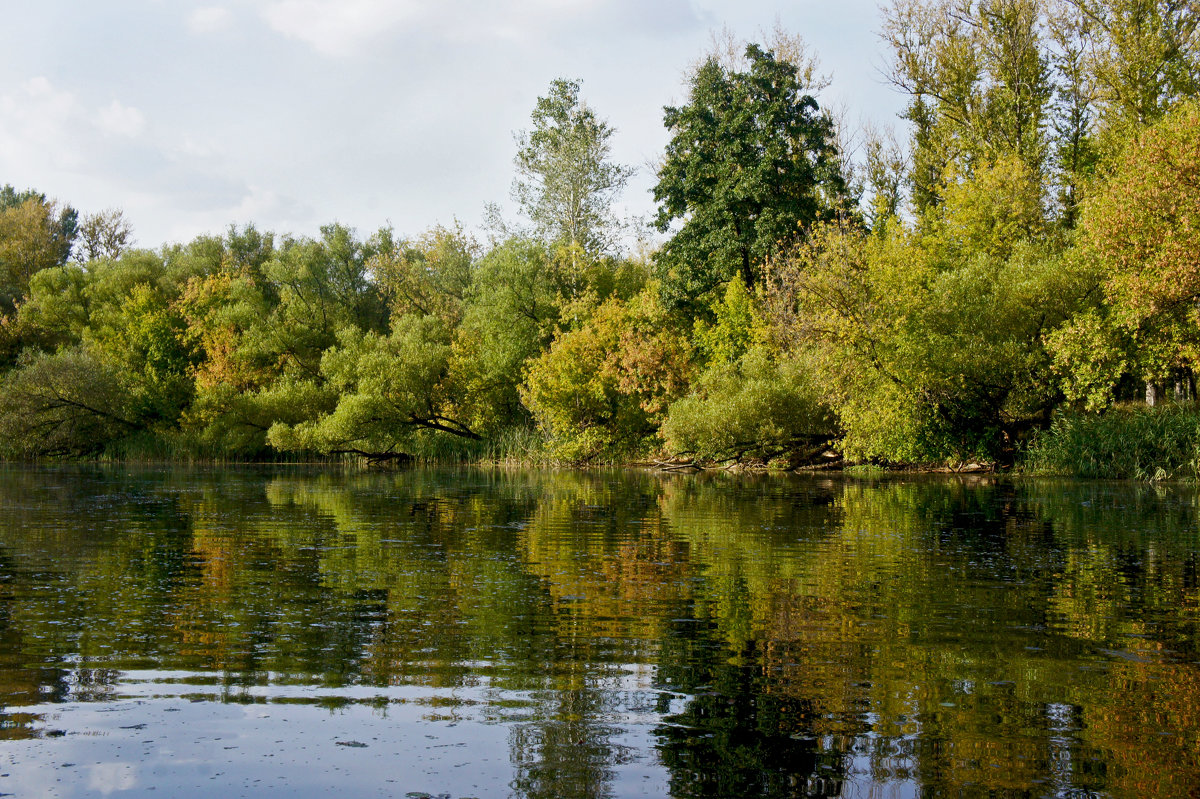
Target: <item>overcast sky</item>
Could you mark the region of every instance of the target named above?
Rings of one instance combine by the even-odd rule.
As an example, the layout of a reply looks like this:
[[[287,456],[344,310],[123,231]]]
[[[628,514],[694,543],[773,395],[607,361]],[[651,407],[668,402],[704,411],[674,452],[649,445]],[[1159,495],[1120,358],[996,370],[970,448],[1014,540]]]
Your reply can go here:
[[[666,144],[661,107],[684,100],[683,75],[723,26],[752,41],[777,20],[805,38],[835,82],[818,99],[847,109],[849,122],[893,123],[903,100],[882,81],[876,0],[774,2],[766,0],[288,0],[40,0],[6,4],[0,42],[0,183],[40,190],[87,213],[118,206],[133,223],[138,245],[152,247],[249,222],[284,234],[315,235],[320,225],[337,220],[367,234],[389,223],[403,236],[458,219],[470,229],[481,224],[487,202],[500,202],[511,214],[513,132],[527,127],[535,100],[556,77],[581,79],[583,99],[616,129],[612,142],[615,161],[640,167],[622,200],[627,214],[651,213],[652,163]]]

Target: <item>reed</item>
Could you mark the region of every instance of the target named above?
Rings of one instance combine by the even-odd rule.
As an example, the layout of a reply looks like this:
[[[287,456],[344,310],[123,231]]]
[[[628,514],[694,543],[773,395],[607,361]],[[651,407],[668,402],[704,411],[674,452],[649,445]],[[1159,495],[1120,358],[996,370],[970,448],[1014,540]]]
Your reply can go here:
[[[431,465],[477,464],[481,463],[530,466],[547,464],[551,462],[546,453],[545,439],[541,431],[526,427],[514,427],[501,430],[481,440],[473,440],[430,432],[418,433],[405,442],[403,450],[415,463]]]
[[[228,450],[185,432],[173,431],[163,433],[143,431],[111,443],[96,459],[102,462],[123,463],[168,463],[191,464],[252,463],[330,463],[365,466],[367,459],[356,455],[335,455],[284,453],[269,450],[249,455]],[[430,433],[415,435],[405,445],[404,452],[412,457],[413,462],[430,465],[448,465],[470,463],[483,463],[522,466],[549,465],[554,461],[548,454],[544,435],[538,430],[527,427],[512,427],[480,441]]]
[[[1151,481],[1170,479],[1200,481],[1200,406],[1194,403],[1180,403],[1156,407],[1141,405],[1116,406],[1101,414],[1063,411],[1056,414],[1049,428],[1035,436],[1025,450],[1021,462],[1022,470],[1032,474]]]

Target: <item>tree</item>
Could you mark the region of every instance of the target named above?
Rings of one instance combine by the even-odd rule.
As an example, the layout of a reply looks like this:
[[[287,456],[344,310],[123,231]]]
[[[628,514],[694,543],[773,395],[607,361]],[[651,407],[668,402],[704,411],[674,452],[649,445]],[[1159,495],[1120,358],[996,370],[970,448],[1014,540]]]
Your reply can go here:
[[[549,346],[561,317],[565,288],[545,243],[525,238],[510,238],[495,247],[480,259],[465,298],[463,318],[455,338],[453,367],[458,381],[464,388],[464,401],[468,403],[473,426],[488,430],[516,423],[529,423],[529,416],[520,399],[518,391],[528,362]]]
[[[580,81],[557,79],[551,83],[549,94],[538,99],[531,117],[533,128],[516,136],[519,149],[515,159],[518,175],[512,193],[525,214],[532,220],[539,235],[594,259],[612,248],[617,227],[611,207],[634,170],[611,162],[609,140],[614,130],[579,99]]]
[[[844,435],[840,446],[847,457],[903,462],[1009,458],[1019,437],[1044,419],[1059,397],[1052,380],[1042,336],[1074,312],[1086,290],[1053,250],[1031,238],[1001,245],[1000,240],[1021,234],[1011,218],[995,210],[1007,206],[1011,183],[1007,170],[1001,175],[980,174],[974,187],[949,195],[947,218],[958,222],[949,231],[921,236],[892,225],[881,235],[867,235],[847,227],[824,226],[791,258],[781,261],[773,274],[772,317],[792,357],[808,360],[820,374],[821,400],[835,412]]]
[[[322,352],[335,344],[338,331],[348,327],[381,332],[387,329],[387,310],[380,289],[371,279],[369,264],[395,247],[389,230],[383,230],[364,242],[358,240],[352,229],[335,224],[321,227],[321,239],[285,239],[275,251],[273,258],[262,265],[262,271],[271,291],[278,299],[270,315],[261,326],[258,334],[264,346],[276,353],[279,361],[314,378],[319,374]]]
[[[108,209],[85,216],[78,229],[78,237],[75,258],[80,264],[86,264],[90,261],[102,258],[113,259],[118,257],[132,244],[133,227],[120,209]]]
[[[659,203],[657,226],[666,233],[677,222],[683,222],[656,257],[668,304],[677,308],[737,276],[750,286],[760,279],[762,264],[803,237],[804,229],[821,217],[845,212],[845,180],[839,172],[832,121],[819,114],[817,101],[803,92],[797,67],[752,44],[745,51],[750,67],[743,72],[724,68],[714,57],[706,61],[692,77],[688,104],[665,109],[664,122],[672,135],[653,195]]]
[[[1200,4],[1193,0],[1064,0],[1060,13],[1082,31],[1086,49],[1085,59],[1094,84],[1101,125],[1110,132],[1123,133],[1130,128],[1154,123],[1182,101],[1195,97],[1200,85]]]
[[[409,313],[438,316],[455,325],[463,314],[463,304],[470,287],[479,245],[456,223],[453,228],[435,226],[417,239],[383,251],[373,258],[369,264],[374,282],[378,285],[393,315],[398,316]]]
[[[321,361],[321,374],[336,397],[336,405],[331,411],[296,424],[275,423],[268,433],[268,441],[278,449],[360,454],[375,462],[404,456],[404,444],[418,431],[435,431],[477,441],[482,437],[452,415],[455,392],[448,378],[451,353],[451,336],[444,321],[435,316],[400,316],[388,337],[347,327],[339,333],[337,345],[326,351]]]
[[[627,303],[614,296],[599,306],[582,325],[561,332],[548,349],[530,363],[520,396],[550,439],[552,454],[564,460],[585,462],[601,458],[626,458],[641,452],[655,433],[669,404],[686,390],[691,354],[687,338],[668,324],[655,287],[649,287]]]
[[[116,368],[80,347],[74,347],[52,354],[27,354],[0,383],[0,449],[19,456],[84,456],[100,452],[110,443],[142,428],[142,422],[131,407],[132,399]]]
[[[872,230],[881,230],[885,224],[900,213],[907,169],[906,155],[890,130],[883,132],[873,128],[867,128],[864,149],[864,160],[863,171],[869,199],[863,211],[865,221]]]
[[[19,192],[7,184],[0,188],[0,211],[19,207],[32,200],[46,209],[48,218],[46,228],[60,264],[66,263],[70,256],[71,250],[77,234],[78,211],[70,205],[60,205],[56,202],[48,199],[45,194],[31,189]]]
[[[172,428],[194,392],[193,369],[196,364],[196,354],[187,342],[186,322],[175,303],[147,283],[139,283],[134,286],[118,305],[95,309],[83,338],[88,351],[115,367],[130,395],[132,412],[147,425],[154,424]]]
[[[914,126],[911,180],[915,207],[920,215],[940,204],[947,181],[971,176],[975,168],[989,165],[999,158],[1015,154],[1037,175],[1045,174],[1047,147],[1045,123],[1052,91],[1050,65],[1042,44],[1040,0],[938,0],[930,4],[917,0],[897,0],[884,11],[884,39],[893,51],[890,80],[912,99],[904,115]]]
[[[1077,222],[1079,204],[1084,186],[1092,175],[1097,159],[1094,125],[1096,117],[1095,100],[1096,93],[1095,80],[1089,67],[1088,52],[1090,25],[1078,15],[1070,13],[1070,0],[1057,0],[1048,15],[1047,24],[1049,36],[1055,47],[1051,57],[1057,77],[1051,124],[1056,135],[1053,144],[1057,174],[1059,218],[1064,228],[1073,229]]]
[[[712,461],[770,460],[784,456],[797,465],[820,455],[834,439],[836,431],[833,415],[820,401],[821,394],[809,365],[793,357],[780,360],[765,347],[757,346],[735,361],[717,362],[697,379],[689,394],[671,405],[661,430],[665,449],[673,455],[686,455]]]
[[[0,313],[11,312],[27,292],[31,277],[38,271],[67,263],[74,239],[77,215],[74,209],[67,206],[61,209],[42,195],[33,191],[17,192],[7,185],[0,189]]]

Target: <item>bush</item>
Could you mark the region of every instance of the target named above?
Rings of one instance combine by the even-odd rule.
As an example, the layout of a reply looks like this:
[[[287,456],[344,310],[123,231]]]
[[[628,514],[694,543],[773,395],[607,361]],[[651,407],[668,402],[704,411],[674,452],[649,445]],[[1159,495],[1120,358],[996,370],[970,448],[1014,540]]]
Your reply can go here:
[[[787,458],[798,463],[812,458],[828,446],[835,433],[835,425],[831,412],[819,402],[819,393],[803,364],[793,360],[781,363],[769,357],[765,350],[757,348],[750,351],[737,363],[719,364],[705,372],[688,395],[671,405],[661,432],[667,451],[673,455],[688,455],[711,461],[771,460],[777,458]]]
[[[549,349],[531,361],[520,395],[548,439],[547,455],[554,460],[577,463],[619,461],[643,455],[651,446],[668,404],[685,391],[691,356],[687,338],[667,325],[665,312],[658,301],[657,287],[650,287],[626,303],[615,297],[604,302],[577,328],[560,332]]]

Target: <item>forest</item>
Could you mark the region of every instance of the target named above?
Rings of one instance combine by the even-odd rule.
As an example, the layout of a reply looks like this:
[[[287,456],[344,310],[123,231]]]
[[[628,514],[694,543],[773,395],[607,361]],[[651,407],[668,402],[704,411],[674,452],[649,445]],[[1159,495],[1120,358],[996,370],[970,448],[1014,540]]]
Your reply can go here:
[[[587,464],[655,461],[683,465],[1012,467],[1038,472],[1137,478],[1200,477],[1200,412],[1194,409],[1194,365],[1200,353],[1200,5],[1194,0],[892,0],[879,11],[889,79],[908,102],[895,130],[854,130],[819,101],[829,82],[799,36],[777,30],[757,44],[717,38],[689,75],[685,102],[663,110],[670,141],[657,165],[655,237],[636,248],[613,208],[633,171],[610,157],[614,127],[582,98],[580,80],[553,80],[517,137],[512,194],[522,218],[494,218],[485,236],[454,222],[410,235],[386,228],[367,234],[333,223],[311,238],[244,226],[155,249],[132,246],[133,226],[117,208],[86,214],[35,189],[0,189],[0,457],[219,460],[349,459],[377,464],[425,460]]]

